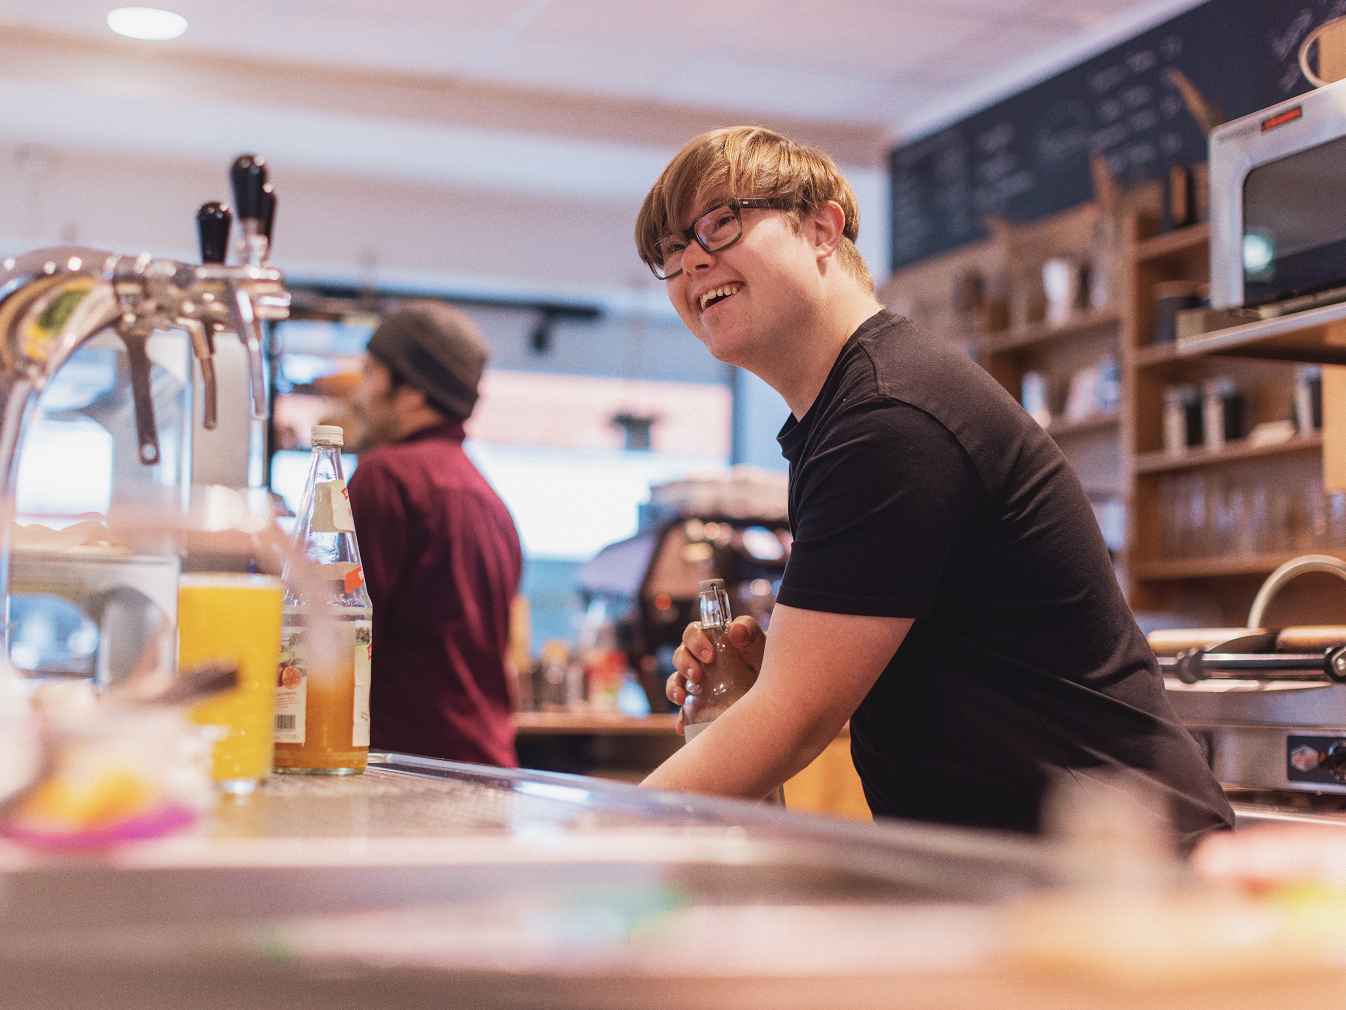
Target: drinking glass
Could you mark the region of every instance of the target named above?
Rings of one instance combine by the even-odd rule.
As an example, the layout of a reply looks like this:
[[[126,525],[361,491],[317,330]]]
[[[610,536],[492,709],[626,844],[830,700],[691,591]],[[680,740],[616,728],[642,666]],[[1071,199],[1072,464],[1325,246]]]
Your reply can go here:
[[[277,660],[283,604],[283,582],[272,576],[232,573],[201,573],[182,576],[179,583],[179,666],[183,668],[214,660],[235,660],[239,666],[237,687],[197,704],[189,713],[194,722],[220,726],[225,733],[214,746],[212,775],[220,790],[236,794],[248,794],[264,779],[271,768]]]

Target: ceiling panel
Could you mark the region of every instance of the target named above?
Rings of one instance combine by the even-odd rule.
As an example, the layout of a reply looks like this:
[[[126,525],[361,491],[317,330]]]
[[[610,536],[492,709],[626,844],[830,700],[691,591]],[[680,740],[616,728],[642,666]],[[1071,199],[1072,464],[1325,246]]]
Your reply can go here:
[[[187,19],[189,24],[187,32],[177,41],[153,44],[243,52],[251,52],[270,37],[279,24],[278,13],[284,5],[276,0],[231,0],[227,5],[207,0],[159,0]],[[25,26],[118,41],[129,47],[152,44],[122,39],[107,26],[107,13],[118,4],[109,0],[62,0],[62,2],[30,5],[24,14],[11,22]]]
[[[1036,0],[1031,12],[1038,17],[1060,20],[1081,29],[1091,28],[1101,24],[1129,9],[1145,8],[1154,5],[1137,3],[1116,3],[1109,0]]]
[[[1059,42],[1070,36],[1072,30],[1060,24],[1048,26],[1038,23],[1029,25],[1011,23],[998,25],[993,30],[983,30],[962,42],[956,59],[947,56],[925,60],[906,74],[899,75],[898,79],[947,91],[971,85],[980,77],[1000,72],[1022,59],[1023,53],[1033,46]]]
[[[633,3],[628,0],[551,0],[530,23],[529,34],[533,36],[587,36],[596,39],[674,47],[689,59],[693,58],[693,50],[712,47],[721,51],[727,43],[733,49],[774,19],[775,12],[789,4],[787,0],[685,0],[674,5]],[[732,22],[726,22],[726,7],[732,8]]]
[[[975,107],[977,93],[1040,77],[1073,60],[1072,40],[1114,41],[1106,33],[1117,25],[1128,34],[1195,4],[1197,0],[892,0],[686,0],[674,6],[615,0],[155,0],[187,16],[191,27],[182,39],[163,45],[227,55],[258,56],[334,68],[358,67],[631,99],[649,99],[735,110],[742,118],[787,114],[829,121],[865,121],[897,132],[920,117],[923,102],[944,108]],[[0,0],[0,23],[109,39],[104,16],[114,0]],[[144,43],[125,42],[128,52],[143,53]],[[951,88],[972,97],[950,101]]]
[[[885,82],[795,65],[710,62],[696,72],[686,71],[671,80],[660,98],[724,108],[803,118],[859,119],[861,108],[867,103],[881,100],[891,93]]]
[[[370,18],[357,12],[302,9],[289,14],[269,37],[259,51],[278,58],[329,65],[389,69],[418,74],[447,75],[459,72],[471,57],[485,46],[494,34],[494,29],[462,23],[450,24],[420,19],[403,21]]]
[[[552,34],[540,37],[531,32],[490,54],[490,59],[474,64],[473,75],[488,80],[564,90],[577,90],[601,95],[649,99],[657,97],[669,79],[681,72],[676,54],[655,44],[637,43],[618,45],[581,34],[570,36]]]
[[[445,22],[470,28],[487,29],[500,28],[528,4],[528,0],[492,0],[488,4],[478,0],[380,0],[376,4],[366,0],[298,0],[282,6],[307,18],[329,14],[360,15],[368,19],[395,24],[399,22]]]

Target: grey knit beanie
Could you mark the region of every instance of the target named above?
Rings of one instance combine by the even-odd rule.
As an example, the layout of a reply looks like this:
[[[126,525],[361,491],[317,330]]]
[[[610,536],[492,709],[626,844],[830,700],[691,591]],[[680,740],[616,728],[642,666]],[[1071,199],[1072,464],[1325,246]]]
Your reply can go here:
[[[470,417],[478,397],[477,388],[488,357],[487,346],[474,325],[461,311],[440,302],[426,300],[410,302],[384,319],[370,338],[367,347],[369,353],[395,371],[401,379],[423,392],[431,406],[452,418],[464,420]]]

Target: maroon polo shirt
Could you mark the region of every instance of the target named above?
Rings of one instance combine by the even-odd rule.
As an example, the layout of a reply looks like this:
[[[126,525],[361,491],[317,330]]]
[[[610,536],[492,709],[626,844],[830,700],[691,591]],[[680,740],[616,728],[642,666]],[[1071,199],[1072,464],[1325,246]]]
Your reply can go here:
[[[420,430],[399,443],[363,453],[348,488],[373,615],[371,747],[505,767],[517,767],[511,712],[512,691],[505,670],[510,603],[518,589],[522,566],[520,542],[508,509],[463,451],[464,428],[456,421]]]

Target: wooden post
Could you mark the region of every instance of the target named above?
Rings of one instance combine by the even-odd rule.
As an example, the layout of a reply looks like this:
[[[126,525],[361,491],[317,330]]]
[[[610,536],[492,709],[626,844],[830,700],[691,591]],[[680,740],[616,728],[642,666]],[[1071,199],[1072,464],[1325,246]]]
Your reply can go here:
[[[1322,34],[1318,41],[1318,74],[1324,81],[1333,82],[1346,78],[1346,20],[1334,25]]]
[[[1323,437],[1323,465],[1325,490],[1329,493],[1346,492],[1346,366],[1324,366],[1322,371]]]

